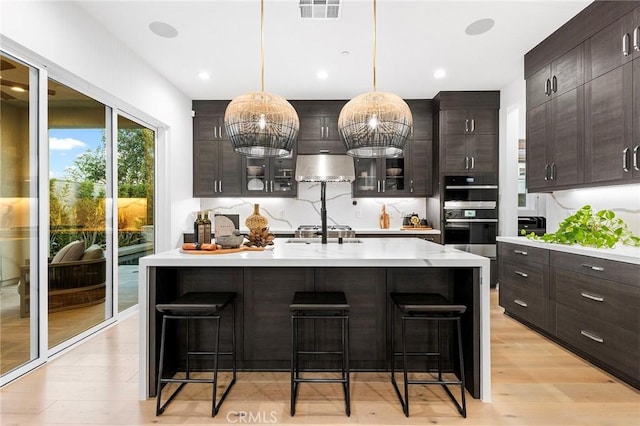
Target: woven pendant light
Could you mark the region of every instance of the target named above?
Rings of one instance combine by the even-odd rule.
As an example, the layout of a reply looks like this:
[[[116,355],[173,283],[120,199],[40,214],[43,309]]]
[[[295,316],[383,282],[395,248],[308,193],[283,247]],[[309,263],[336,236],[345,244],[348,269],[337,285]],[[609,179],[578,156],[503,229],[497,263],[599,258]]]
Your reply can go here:
[[[395,94],[376,91],[376,79],[377,9],[376,0],[373,0],[374,31],[373,56],[373,91],[355,97],[345,104],[340,113],[338,121],[338,129],[347,150],[347,154],[354,157],[369,158],[398,157],[403,154],[406,141],[410,133],[413,122],[411,111],[405,101]]]
[[[264,33],[263,29],[264,13],[264,0],[261,1],[261,91],[244,94],[232,100],[227,107],[224,119],[225,129],[235,152],[246,156],[257,157],[284,157],[289,155],[297,138],[299,127],[299,118],[293,107],[284,97],[264,92]]]

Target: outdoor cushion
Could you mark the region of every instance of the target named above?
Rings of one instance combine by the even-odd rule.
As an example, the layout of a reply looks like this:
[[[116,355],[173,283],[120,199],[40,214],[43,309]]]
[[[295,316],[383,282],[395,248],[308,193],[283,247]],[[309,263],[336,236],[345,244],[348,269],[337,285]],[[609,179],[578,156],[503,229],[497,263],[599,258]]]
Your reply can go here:
[[[95,244],[85,250],[81,258],[81,260],[91,260],[100,259],[104,258],[104,251],[99,245]]]
[[[83,241],[78,240],[70,243],[63,247],[52,259],[51,263],[56,263],[65,262],[76,261],[80,260],[85,250]]]

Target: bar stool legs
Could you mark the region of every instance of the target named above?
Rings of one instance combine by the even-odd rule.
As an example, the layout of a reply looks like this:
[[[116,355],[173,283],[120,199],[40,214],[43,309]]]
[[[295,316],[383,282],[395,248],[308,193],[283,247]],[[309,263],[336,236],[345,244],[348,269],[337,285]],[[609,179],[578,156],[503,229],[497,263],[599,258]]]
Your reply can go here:
[[[202,312],[204,304],[190,306],[177,303],[158,306],[158,310],[163,313],[157,383],[156,412],[157,416],[162,414],[170,403],[187,383],[201,383],[212,384],[212,407],[211,412],[212,418],[216,415],[232,387],[236,383],[237,373],[236,340],[235,327],[235,296],[225,295],[230,298],[221,304],[214,303],[205,307],[214,312]],[[186,365],[185,378],[164,378],[166,339],[167,320],[186,320],[187,324],[186,351]],[[190,341],[190,327],[191,321],[215,320],[215,342],[213,351],[207,351],[191,350]],[[220,352],[220,312],[230,302],[232,306],[232,347],[230,352]],[[213,378],[191,379],[190,356],[213,356]],[[219,361],[220,355],[232,357],[232,378],[217,404],[217,392]],[[169,383],[179,383],[179,385],[162,405],[162,389]],[[193,294],[188,293],[187,299],[179,299],[175,302],[192,302]]]
[[[290,414],[294,417],[296,410],[296,404],[299,384],[304,382],[315,383],[342,383],[345,399],[345,412],[348,417],[351,413],[350,406],[350,380],[349,357],[349,306],[343,293],[327,293],[297,292],[291,305],[291,401]],[[337,351],[318,350],[310,351],[299,349],[298,334],[299,336],[298,321],[303,320],[339,320],[341,324],[341,350]],[[300,354],[305,355],[341,355],[341,378],[300,378]]]
[[[465,378],[461,331],[460,311],[464,312],[464,306],[452,305],[450,311],[446,311],[446,305],[440,305],[432,311],[433,305],[417,307],[416,305],[408,306],[401,301],[404,299],[395,299],[394,304],[401,312],[401,352],[396,352],[394,335],[392,336],[391,349],[392,354],[391,363],[391,380],[398,398],[401,403],[405,416],[409,417],[409,385],[441,385],[455,405],[459,413],[466,419]],[[432,321],[437,323],[437,352],[407,352],[407,321]],[[442,358],[442,329],[441,324],[445,321],[452,321],[456,323],[457,346],[460,380],[444,380],[442,375],[443,371]],[[437,380],[430,380],[408,379],[408,360],[410,356],[437,356]],[[400,391],[396,378],[395,360],[397,356],[402,356],[403,368],[403,392]],[[459,403],[447,385],[459,385],[461,394]],[[395,334],[395,311],[392,315],[392,334]]]

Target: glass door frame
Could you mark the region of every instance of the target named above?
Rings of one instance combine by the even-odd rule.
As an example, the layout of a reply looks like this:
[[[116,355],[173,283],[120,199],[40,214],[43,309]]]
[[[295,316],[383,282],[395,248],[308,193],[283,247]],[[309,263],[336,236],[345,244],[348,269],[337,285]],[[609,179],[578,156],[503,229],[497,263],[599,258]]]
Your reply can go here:
[[[2,54],[12,57],[30,67],[30,77],[37,79],[37,89],[30,94],[34,107],[29,111],[30,141],[30,167],[33,173],[37,168],[37,180],[30,182],[34,202],[30,214],[32,224],[38,224],[30,236],[38,240],[29,248],[31,259],[37,259],[31,272],[34,284],[31,288],[30,345],[31,359],[0,377],[0,387],[7,384],[62,354],[68,348],[137,311],[140,305],[146,306],[146,302],[138,300],[138,304],[122,312],[117,313],[117,278],[114,273],[117,264],[114,257],[113,247],[117,247],[117,215],[117,201],[114,202],[113,193],[117,194],[117,183],[114,179],[118,163],[110,160],[117,157],[117,119],[118,115],[137,122],[155,132],[154,155],[154,250],[168,242],[168,237],[157,233],[159,226],[170,226],[170,215],[164,215],[162,211],[170,211],[170,203],[164,197],[168,192],[168,180],[165,175],[161,182],[159,170],[167,170],[165,153],[168,140],[168,126],[134,107],[129,108],[140,115],[136,116],[119,109],[128,105],[68,71],[52,63],[9,39],[0,35]],[[47,285],[49,242],[49,208],[49,187],[48,98],[48,84],[50,78],[86,95],[105,105],[106,109],[108,128],[105,135],[111,143],[106,147],[108,160],[107,172],[111,180],[108,186],[106,223],[108,236],[112,242],[108,252],[107,283],[108,287],[105,309],[110,309],[111,314],[108,319],[56,346],[48,349],[48,291],[41,291],[42,285]]]

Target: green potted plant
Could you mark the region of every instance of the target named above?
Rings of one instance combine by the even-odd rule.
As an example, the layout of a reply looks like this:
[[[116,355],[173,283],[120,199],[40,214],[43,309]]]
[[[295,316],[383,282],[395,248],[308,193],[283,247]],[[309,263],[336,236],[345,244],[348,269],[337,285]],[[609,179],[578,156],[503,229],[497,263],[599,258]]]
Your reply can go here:
[[[590,205],[585,205],[574,214],[568,217],[561,222],[558,229],[555,233],[548,233],[538,237],[533,233],[527,234],[525,230],[521,231],[522,235],[526,235],[529,239],[547,242],[571,245],[575,244],[599,248],[612,248],[618,243],[633,246],[640,246],[640,237],[634,235],[623,220],[615,217],[615,213],[610,210],[602,210],[594,213]]]

